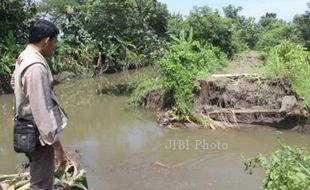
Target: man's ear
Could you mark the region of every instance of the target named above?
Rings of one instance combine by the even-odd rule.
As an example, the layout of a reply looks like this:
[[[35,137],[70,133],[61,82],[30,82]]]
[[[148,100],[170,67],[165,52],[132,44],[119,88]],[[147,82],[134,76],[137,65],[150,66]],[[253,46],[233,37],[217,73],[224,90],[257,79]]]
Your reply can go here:
[[[50,40],[50,37],[46,37],[44,40],[44,44],[47,45]]]

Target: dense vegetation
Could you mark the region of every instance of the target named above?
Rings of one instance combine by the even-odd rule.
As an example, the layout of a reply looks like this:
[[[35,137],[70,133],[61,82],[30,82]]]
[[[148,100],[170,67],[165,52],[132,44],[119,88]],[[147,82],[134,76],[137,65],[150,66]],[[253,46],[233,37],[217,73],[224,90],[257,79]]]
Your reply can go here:
[[[306,150],[302,148],[294,147],[280,143],[280,149],[269,155],[259,155],[254,158],[249,159],[244,162],[246,168],[251,174],[253,169],[257,167],[263,167],[266,171],[266,175],[264,185],[264,189],[269,190],[305,190],[310,188],[310,153]]]
[[[27,43],[27,27],[31,19],[35,16],[36,12],[36,6],[33,2],[29,1],[28,2],[19,0],[14,0],[10,1],[0,1],[0,23],[1,27],[0,32],[0,82],[7,81],[10,75],[15,63],[15,58],[18,53],[22,47],[21,45]]]
[[[248,48],[255,48],[261,50],[275,46],[285,39],[298,43],[309,49],[309,21],[310,11],[295,16],[293,22],[286,22],[277,18],[275,13],[267,13],[256,24],[253,19],[238,15],[242,8],[230,5],[223,8],[224,17],[218,10],[214,10],[208,6],[194,7],[188,17],[168,13],[166,5],[154,0],[130,0],[120,1],[98,0],[44,0],[40,1],[28,0],[0,1],[0,21],[1,25],[0,34],[0,55],[1,59],[0,70],[0,78],[2,82],[7,81],[14,66],[14,59],[27,42],[27,28],[31,20],[38,18],[48,18],[57,23],[62,32],[56,56],[50,61],[55,74],[65,71],[69,71],[75,74],[91,76],[105,72],[111,72],[151,64],[166,52],[169,43],[174,43],[169,36],[173,35],[178,36],[182,28],[187,33],[193,28],[193,40],[198,41],[202,46],[211,45],[218,48],[229,57]]]
[[[27,41],[27,28],[31,20],[38,18],[48,18],[56,23],[60,27],[61,33],[56,55],[50,60],[53,72],[57,74],[66,71],[78,76],[95,76],[107,72],[111,72],[153,64],[158,65],[162,76],[161,83],[154,86],[163,86],[168,102],[178,116],[185,119],[189,112],[191,93],[194,89],[192,83],[199,73],[211,71],[225,62],[225,58],[231,58],[237,53],[249,49],[255,49],[266,52],[266,68],[275,76],[281,75],[290,79],[297,94],[305,99],[304,105],[309,107],[309,92],[304,89],[309,89],[309,81],[307,75],[309,66],[306,59],[308,55],[302,48],[310,49],[309,36],[310,10],[310,3],[308,3],[308,10],[303,14],[295,16],[292,22],[287,22],[277,18],[275,13],[267,13],[256,23],[254,18],[249,18],[238,15],[242,8],[229,5],[223,8],[223,14],[207,6],[194,7],[187,17],[169,13],[166,5],[154,0],[125,0],[120,1],[100,0],[44,0],[40,1],[28,0],[0,1],[0,22],[2,26],[0,30],[0,82],[8,82],[13,68],[15,58],[25,45]],[[294,74],[290,74],[291,65],[295,65]],[[143,87],[137,87],[142,91],[148,90]],[[283,40],[289,40],[278,46]],[[279,73],[278,67],[282,67]],[[141,94],[141,91],[134,94]]]
[[[52,70],[56,74],[64,71],[68,71],[80,76],[84,75],[89,76],[99,75],[105,72],[109,72],[158,63],[163,72],[164,82],[164,87],[171,95],[173,104],[180,104],[180,113],[186,112],[181,104],[187,105],[189,100],[177,92],[168,81],[173,81],[180,75],[188,76],[189,81],[198,74],[196,70],[209,70],[216,65],[222,65],[216,61],[225,56],[229,58],[238,52],[253,48],[266,52],[268,70],[275,75],[285,75],[277,71],[279,64],[283,69],[292,62],[296,65],[305,65],[301,68],[294,67],[294,75],[284,76],[293,81],[297,93],[304,97],[309,93],[298,89],[307,89],[307,82],[299,82],[307,76],[307,63],[304,59],[307,55],[306,51],[302,50],[302,46],[310,50],[309,35],[310,11],[295,16],[292,22],[286,22],[277,18],[275,13],[267,13],[256,24],[253,18],[247,18],[238,14],[243,8],[230,5],[223,8],[224,17],[218,11],[206,6],[194,7],[187,17],[168,13],[167,6],[154,0],[132,0],[120,1],[98,0],[46,0],[38,1],[14,0],[0,2],[1,13],[0,22],[2,26],[0,30],[0,81],[4,82],[8,81],[14,65],[14,59],[26,44],[27,40],[27,28],[32,19],[46,17],[57,23],[61,30],[60,40],[56,54],[51,61]],[[282,54],[276,52],[285,50],[279,45],[284,39],[299,44],[297,49],[293,47]],[[190,34],[191,42],[176,40],[180,35],[181,30],[186,35]],[[190,85],[183,82],[184,86],[177,84],[178,87],[191,91]],[[288,53],[289,60],[283,57],[285,53]],[[296,74],[300,70],[304,71],[302,75]],[[185,74],[182,69],[190,72]],[[184,61],[181,56],[186,57]],[[179,97],[183,102],[178,101]]]
[[[305,48],[298,44],[290,42],[286,40],[276,46],[271,48],[266,54],[266,62],[265,64],[266,72],[273,76],[286,78],[292,82],[292,88],[302,100],[303,106],[309,108],[310,108],[310,76],[309,78],[310,70],[310,65],[307,59],[310,55],[309,52],[305,51]]]
[[[18,52],[22,50],[21,45],[26,44],[27,32],[25,29],[35,17],[48,18],[57,23],[61,31],[60,42],[55,56],[51,61],[52,68],[55,74],[65,71],[69,71],[79,75],[90,75],[99,74],[105,71],[121,70],[126,68],[149,64],[161,54],[165,45],[167,34],[167,22],[169,13],[166,6],[156,1],[145,0],[133,1],[129,0],[125,1],[93,0],[89,1],[73,0],[44,0],[39,3],[35,4],[35,1],[23,0],[15,0],[13,1],[1,1],[0,5],[1,15],[0,21],[3,27],[0,28],[1,35],[0,39],[1,43],[0,51],[1,63],[1,81],[8,79],[14,66],[14,60]]]

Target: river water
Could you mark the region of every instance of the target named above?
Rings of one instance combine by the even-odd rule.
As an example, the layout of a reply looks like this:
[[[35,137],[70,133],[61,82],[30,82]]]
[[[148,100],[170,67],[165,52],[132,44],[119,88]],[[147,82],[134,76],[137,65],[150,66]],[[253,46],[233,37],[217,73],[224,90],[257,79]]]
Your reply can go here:
[[[173,190],[201,190],[210,189],[223,190],[227,189],[236,190],[260,189],[264,176],[264,171],[260,169],[255,170],[251,176],[244,171],[242,158],[253,156],[257,153],[270,153],[278,148],[277,137],[277,131],[271,128],[265,127],[252,126],[226,130],[222,129],[214,130],[203,129],[195,130],[173,130],[160,127],[156,122],[156,118],[152,112],[145,110],[131,110],[127,104],[128,97],[107,95],[101,94],[97,91],[109,85],[126,83],[142,76],[142,71],[130,71],[130,72],[107,75],[97,79],[90,79],[74,81],[56,86],[56,92],[63,106],[70,118],[70,122],[66,129],[61,135],[61,139],[65,148],[78,149],[81,154],[81,161],[87,172],[88,183],[92,189],[105,190],[158,190],[162,189]],[[0,174],[16,173],[16,166],[26,158],[22,155],[14,153],[12,146],[12,95],[1,95],[0,103]],[[289,144],[309,147],[309,135],[300,134],[292,131],[282,131],[280,136],[283,141]]]

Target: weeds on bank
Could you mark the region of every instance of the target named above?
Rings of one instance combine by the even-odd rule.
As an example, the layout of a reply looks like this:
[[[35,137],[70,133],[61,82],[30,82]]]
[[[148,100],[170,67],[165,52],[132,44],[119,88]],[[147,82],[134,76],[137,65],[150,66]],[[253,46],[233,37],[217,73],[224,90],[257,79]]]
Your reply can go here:
[[[141,103],[141,97],[142,97],[147,93],[153,90],[162,89],[162,81],[160,78],[156,78],[146,77],[138,83],[135,88],[132,94],[131,95],[129,102],[133,107],[138,107]]]
[[[303,190],[310,189],[310,153],[303,148],[294,147],[284,144],[280,142],[280,148],[276,151],[268,155],[264,155],[260,154],[253,158],[248,159],[244,161],[245,168],[251,175],[254,168],[259,167],[265,169],[266,175],[263,188],[267,190],[275,189],[288,190]]]
[[[283,77],[289,79],[292,84],[293,91],[297,94],[302,101],[302,105],[306,108],[310,109],[310,67],[309,58],[310,54],[301,45],[287,41],[283,41],[282,43],[270,49],[270,51],[264,54],[266,57],[265,68],[268,74],[275,77]]]

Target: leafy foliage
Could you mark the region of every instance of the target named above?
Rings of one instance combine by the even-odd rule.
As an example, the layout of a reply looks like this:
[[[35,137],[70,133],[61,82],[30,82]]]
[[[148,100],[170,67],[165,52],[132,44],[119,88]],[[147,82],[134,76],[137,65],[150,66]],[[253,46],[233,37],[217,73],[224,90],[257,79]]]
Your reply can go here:
[[[97,0],[87,1],[70,0],[62,1],[54,1],[49,5],[50,0],[45,0],[40,8],[49,14],[51,10],[45,7],[53,5],[52,13],[54,11],[53,18],[59,22],[63,33],[62,37],[65,41],[65,48],[69,48],[62,51],[72,51],[70,48],[77,48],[80,53],[75,55],[75,59],[80,63],[75,66],[82,66],[87,69],[92,68],[94,73],[97,70],[101,70],[106,67],[110,67],[116,70],[122,70],[127,68],[150,64],[154,59],[162,50],[165,45],[164,39],[166,34],[167,19],[168,13],[166,6],[154,0],[138,0],[134,1],[130,0],[122,1]],[[89,61],[84,62],[85,55],[88,59],[93,60],[93,66],[90,67]],[[90,47],[89,52],[82,52],[85,46]]]
[[[20,52],[22,50],[22,46],[16,44],[13,33],[14,32],[10,31],[4,41],[6,41],[2,44],[0,44],[0,81],[9,81],[11,73],[15,65],[15,61],[16,57]]]
[[[137,57],[142,59],[145,58],[145,62],[151,62],[153,57],[154,52],[158,51],[163,46],[162,39],[165,35],[166,31],[168,12],[166,6],[154,0],[118,1],[112,1],[96,0],[89,4],[87,10],[90,14],[87,15],[86,30],[93,35],[95,39],[101,42],[101,49],[106,55],[112,48],[113,52],[111,55],[115,62],[128,67],[135,62]]]
[[[38,8],[43,17],[48,17],[54,22],[58,24],[60,24],[63,22],[70,20],[70,15],[73,11],[73,9],[85,4],[86,1],[84,0],[42,0],[39,5]]]
[[[258,166],[264,168],[266,171],[266,176],[264,184],[264,189],[273,190],[299,190],[303,189],[305,190],[310,188],[310,153],[304,149],[296,147],[292,147],[284,144],[280,144],[280,149],[271,154],[267,156],[259,155],[254,158],[249,159],[244,162],[246,169],[252,173],[252,169]]]
[[[188,33],[192,27],[193,29],[193,39],[199,42],[204,45],[207,44],[211,44],[227,54],[230,57],[237,53],[245,50],[249,47],[254,47],[257,37],[255,24],[253,19],[251,18],[248,19],[239,15],[239,11],[243,9],[240,7],[235,7],[232,5],[223,8],[226,17],[220,15],[219,11],[214,10],[207,6],[198,7],[194,7],[189,16],[184,19],[181,15],[170,15],[168,23],[168,29],[169,34],[176,35],[183,29]]]
[[[308,59],[309,54],[301,45],[287,41],[283,41],[282,43],[274,47],[267,53],[266,60],[266,71],[274,76],[278,76],[288,78],[292,83],[293,90],[301,97],[303,98],[303,103],[305,107],[310,107],[310,66],[307,59]]]
[[[228,6],[223,8],[226,18],[230,23],[231,24],[232,36],[232,53],[235,54],[246,50],[249,48],[253,48],[257,41],[257,35],[256,30],[257,28],[254,22],[254,18],[250,17],[251,18],[246,18],[243,16],[239,16],[239,11],[241,11],[243,7],[235,7],[231,5]]]
[[[232,5],[228,5],[227,7],[223,7],[223,11],[225,15],[225,17],[230,18],[236,21],[240,18],[239,13],[242,9],[242,7],[238,6],[240,7],[236,7]]]
[[[95,58],[98,54],[98,50],[96,46],[96,44],[86,43],[81,43],[77,45],[73,46],[67,41],[61,41],[58,48],[57,49],[51,61],[51,67],[54,73],[59,73],[64,71],[68,71],[81,76],[92,76],[95,69],[95,67],[93,64]]]
[[[167,55],[161,60],[158,63],[161,69],[162,74],[163,78],[163,86],[165,91],[164,100],[164,104],[172,105],[172,110],[178,117],[179,115],[179,120],[187,120],[191,115],[191,99],[194,88],[193,82],[198,74],[203,71],[211,71],[225,63],[225,59],[223,54],[216,54],[219,50],[211,45],[203,47],[198,41],[192,41],[192,34],[191,32],[187,38],[184,31],[182,31],[179,38],[173,38],[177,43],[171,45],[168,49]]]
[[[220,48],[224,52],[231,56],[232,56],[234,52],[232,42],[232,37],[231,24],[230,19],[222,18],[218,11],[214,11],[210,8],[206,6],[201,7],[194,7],[186,21],[189,27],[193,27],[193,39],[201,42],[202,44],[209,43],[216,47]]]
[[[34,1],[28,0],[30,1],[22,0],[12,0],[8,1],[0,1],[0,23],[1,27],[0,32],[0,82],[6,82],[9,80],[11,72],[14,67],[16,57],[21,50],[22,46],[18,44],[26,42],[27,27],[28,27],[30,21],[33,17],[36,12],[36,7]]]
[[[168,28],[168,34],[171,35],[175,35],[175,36],[179,34],[182,29],[185,30],[187,30],[187,26],[188,27],[182,15],[181,14],[177,14],[173,13],[174,14],[170,14],[168,18],[168,24],[167,22]]]
[[[12,30],[14,37],[17,43],[25,43],[27,40],[27,29],[29,25],[29,23],[33,18],[37,11],[36,7],[35,2],[34,0],[10,0],[8,1],[0,1],[0,23],[1,27],[0,32],[0,43],[4,43],[5,39]]]
[[[310,2],[308,2],[307,7],[308,5],[308,9],[304,14],[298,15],[296,15],[293,20],[293,25],[294,31],[293,31],[296,36],[297,36],[297,40],[296,41],[304,45],[308,50],[309,52],[310,48]]]
[[[285,39],[289,40],[294,38],[291,31],[290,30],[292,29],[287,23],[282,20],[277,19],[276,14],[274,13],[266,13],[266,15],[261,17],[260,21],[258,22],[258,26],[259,38],[257,42],[255,47],[260,50],[263,50],[268,51],[268,49],[275,46],[276,45],[280,44]]]

